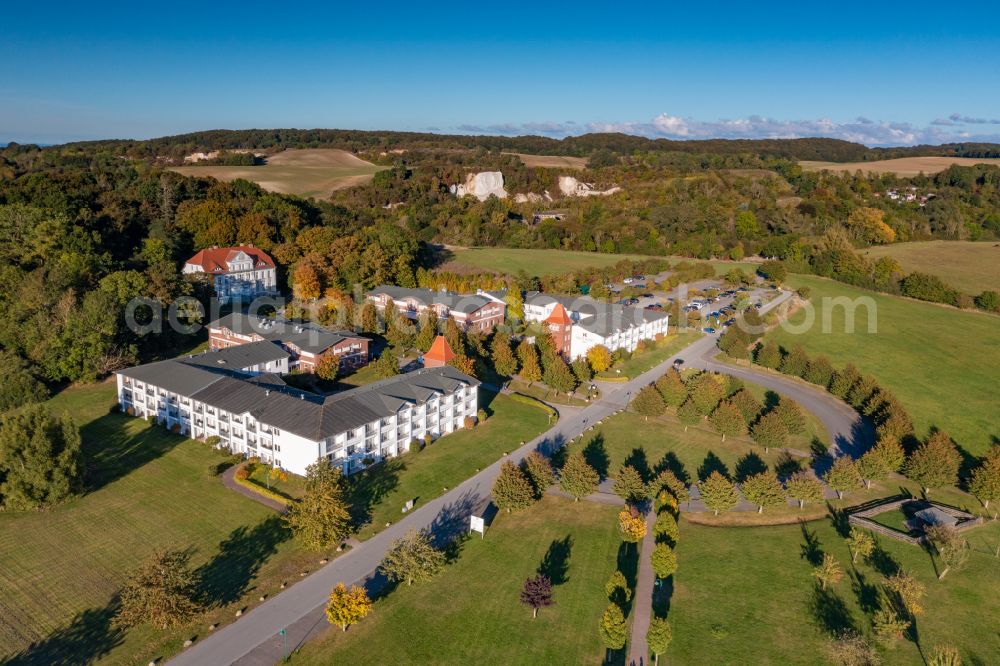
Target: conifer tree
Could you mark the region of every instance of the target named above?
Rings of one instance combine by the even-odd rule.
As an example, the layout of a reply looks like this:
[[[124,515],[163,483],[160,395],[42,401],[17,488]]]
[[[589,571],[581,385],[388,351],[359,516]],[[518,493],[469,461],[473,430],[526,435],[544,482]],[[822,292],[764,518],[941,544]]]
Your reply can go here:
[[[499,330],[494,336],[491,342],[491,357],[495,371],[500,375],[504,377],[511,377],[518,371],[518,363],[510,344],[510,335]]]

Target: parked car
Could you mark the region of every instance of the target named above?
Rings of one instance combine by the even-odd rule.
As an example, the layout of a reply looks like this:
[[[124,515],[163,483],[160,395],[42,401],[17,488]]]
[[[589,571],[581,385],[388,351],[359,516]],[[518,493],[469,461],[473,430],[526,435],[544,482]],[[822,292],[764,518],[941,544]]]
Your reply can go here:
[[[702,329],[704,333],[709,334],[714,334],[716,331],[716,329],[712,327],[706,327]]]
[[[678,368],[682,366],[685,360],[681,359],[675,359],[673,362],[673,366],[674,368]]]
[[[631,277],[628,277],[623,280],[623,283],[629,285],[633,283],[634,281],[635,280]]]

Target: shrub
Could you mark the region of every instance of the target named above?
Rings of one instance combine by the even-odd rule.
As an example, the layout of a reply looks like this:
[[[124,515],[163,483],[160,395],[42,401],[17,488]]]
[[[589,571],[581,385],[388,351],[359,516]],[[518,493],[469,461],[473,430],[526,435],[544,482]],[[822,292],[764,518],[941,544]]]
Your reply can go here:
[[[235,478],[239,480],[247,480],[250,475],[250,471],[248,465],[244,465],[236,470],[235,474]]]
[[[466,416],[463,421],[464,428],[469,429],[473,428],[476,424],[476,419],[471,416]]]
[[[221,442],[221,438],[217,435],[213,435],[206,438],[205,443],[209,446],[213,447],[217,447]]]
[[[426,433],[423,438],[423,442],[425,446],[428,446],[433,443],[434,440],[432,435],[430,433]]]
[[[423,441],[415,438],[410,441],[407,451],[413,453],[419,453],[425,445]]]
[[[488,417],[487,413],[485,409],[480,408],[477,412],[477,418],[480,423],[485,422]]]
[[[798,295],[802,298],[808,300],[811,295],[811,288],[804,285],[797,290]]]

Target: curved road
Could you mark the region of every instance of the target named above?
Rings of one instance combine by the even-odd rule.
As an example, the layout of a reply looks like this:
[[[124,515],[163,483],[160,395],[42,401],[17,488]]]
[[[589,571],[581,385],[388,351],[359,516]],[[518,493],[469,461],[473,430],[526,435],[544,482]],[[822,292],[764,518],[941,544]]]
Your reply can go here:
[[[287,650],[292,651],[327,626],[323,611],[330,590],[338,583],[363,584],[375,591],[383,583],[374,573],[390,544],[411,529],[429,529],[438,539],[445,540],[468,529],[468,516],[489,496],[501,462],[497,461],[439,498],[427,502],[372,538],[359,544],[294,585],[244,614],[239,620],[205,637],[168,662],[177,666],[224,666],[232,663],[270,665],[282,660],[285,648],[278,631],[286,630]],[[849,450],[857,416],[851,411],[849,416],[833,397],[791,381],[750,369],[732,368],[705,359],[715,346],[715,336],[708,336],[699,340],[647,372],[625,383],[604,383],[603,397],[582,410],[570,410],[549,430],[513,452],[508,458],[516,463],[533,450],[551,453],[601,420],[624,409],[633,395],[668,370],[676,358],[684,359],[686,364],[750,378],[759,383],[791,397],[819,415],[830,431],[840,450]],[[791,296],[786,293],[762,308],[766,312]]]

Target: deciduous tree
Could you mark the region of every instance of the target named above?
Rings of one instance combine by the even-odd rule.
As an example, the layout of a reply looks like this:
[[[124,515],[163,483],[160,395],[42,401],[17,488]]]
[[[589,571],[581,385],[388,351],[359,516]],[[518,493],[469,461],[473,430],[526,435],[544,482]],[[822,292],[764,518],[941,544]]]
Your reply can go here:
[[[650,651],[654,657],[654,666],[658,663],[658,657],[667,650],[672,640],[672,629],[666,618],[652,617],[646,635],[646,640]]]
[[[491,342],[491,356],[495,370],[500,376],[507,377],[513,376],[517,371],[518,367],[517,359],[513,352],[510,342],[510,336],[502,331],[498,331],[494,336]]]
[[[852,527],[846,542],[852,554],[852,562],[856,563],[859,556],[867,558],[874,552],[875,542],[871,534],[867,531],[856,527]]]
[[[969,483],[969,491],[983,503],[984,508],[988,508],[990,501],[1000,500],[1000,445],[994,445],[981,460],[979,466],[973,469]]]
[[[747,427],[756,421],[763,407],[761,403],[746,389],[741,389],[735,393],[730,397],[730,401],[739,409]]]
[[[524,582],[520,595],[520,599],[521,603],[527,605],[533,609],[533,619],[537,617],[538,610],[543,607],[549,606],[553,604],[552,593],[552,585],[550,579],[544,575],[540,574],[535,576],[527,578]]]
[[[632,406],[639,414],[644,416],[647,421],[650,416],[656,417],[663,414],[666,408],[663,398],[659,391],[652,385],[647,385],[641,389],[632,401]]]
[[[926,534],[934,548],[942,564],[941,570],[938,575],[939,580],[943,579],[949,571],[962,569],[968,558],[968,545],[965,539],[952,527],[943,525],[936,525],[926,529]]]
[[[678,502],[684,502],[689,500],[689,492],[687,486],[669,469],[663,469],[650,483],[648,495],[655,497],[664,489],[668,491]]]
[[[717,471],[713,471],[708,478],[698,484],[702,502],[717,515],[721,511],[728,511],[739,503],[740,497],[734,484],[728,479]]]
[[[333,381],[337,379],[339,368],[340,358],[336,355],[332,353],[327,353],[320,357],[316,365],[316,375],[322,379],[329,381]]]
[[[757,444],[764,447],[766,452],[773,447],[782,448],[787,444],[788,431],[781,416],[772,411],[761,416],[758,420],[751,428],[751,436]]]
[[[795,345],[782,360],[780,370],[783,374],[799,377],[804,377],[809,364],[810,359],[801,345]]]
[[[416,582],[424,582],[430,580],[441,571],[445,563],[445,555],[443,551],[435,547],[426,532],[410,530],[404,537],[393,541],[380,564],[379,570],[389,581],[404,582],[409,586]]]
[[[608,599],[617,603],[620,596],[622,604],[631,600],[632,592],[624,575],[620,570],[616,570],[605,584],[605,589]]]
[[[305,491],[301,499],[292,503],[284,518],[296,538],[306,547],[313,550],[322,550],[336,545],[349,534],[351,521],[348,504],[345,499],[342,485],[341,470],[325,459],[321,459],[306,468]]]
[[[926,593],[926,587],[910,574],[904,571],[900,571],[887,578],[885,582],[885,588],[896,595],[901,606],[911,617],[924,614],[923,599]]]
[[[376,378],[380,379],[384,379],[398,375],[400,372],[397,355],[390,348],[386,348],[376,360],[373,364],[373,373]]]
[[[904,474],[921,485],[925,492],[929,492],[933,488],[939,488],[956,484],[961,461],[961,456],[955,447],[950,437],[942,431],[937,431],[932,434],[924,444],[917,448],[904,464]]]
[[[609,369],[613,362],[613,357],[611,352],[605,345],[596,345],[588,350],[586,356],[589,363],[595,373],[603,372]]]
[[[555,483],[555,475],[553,471],[551,463],[548,457],[537,451],[533,451],[526,455],[522,462],[522,468],[525,475],[532,487],[536,498],[540,498],[550,486]]]
[[[599,631],[602,641],[606,648],[613,650],[618,650],[623,648],[626,642],[628,634],[628,630],[624,615],[620,607],[615,603],[610,603],[602,615],[599,627]]]
[[[831,394],[846,401],[848,395],[852,387],[861,377],[860,373],[853,364],[849,364],[841,370],[834,373],[829,386],[829,390]]]
[[[498,508],[504,509],[508,512],[521,510],[531,505],[536,497],[531,484],[520,468],[512,462],[508,460],[502,463],[499,474],[493,486],[492,493],[493,500]]]
[[[672,407],[679,407],[687,398],[687,388],[684,384],[679,372],[672,368],[656,381],[655,386],[660,393],[666,405]]]
[[[687,399],[677,410],[677,416],[682,425],[684,425],[685,433],[690,425],[695,425],[702,421],[704,417],[692,399]]]
[[[530,384],[542,380],[542,372],[536,347],[523,341],[518,348],[518,355],[521,362],[520,377]]]
[[[663,538],[669,541],[671,546],[676,546],[679,539],[679,530],[677,522],[673,514],[669,511],[661,510],[657,515],[654,525],[654,534],[658,539]]]
[[[624,499],[628,503],[637,503],[647,497],[647,488],[641,477],[633,466],[623,465],[620,469],[616,477],[613,487],[614,492]]]
[[[576,451],[568,455],[565,463],[560,471],[560,486],[562,490],[573,496],[576,501],[596,491],[600,480],[598,472],[588,464],[582,452]]]
[[[714,410],[725,396],[723,387],[715,375],[705,372],[700,374],[692,380],[689,386],[690,390],[690,398],[701,414],[705,417]]]
[[[864,481],[866,488],[871,489],[871,481],[879,481],[884,480],[888,477],[889,471],[885,459],[876,448],[872,448],[864,453],[856,462],[856,467],[860,476]]]
[[[826,590],[829,585],[835,584],[841,580],[844,574],[842,569],[836,559],[831,554],[824,554],[822,562],[819,566],[814,569],[812,574],[820,583],[823,590]]]
[[[646,527],[645,518],[634,508],[628,507],[619,512],[619,529],[625,542],[636,543],[642,540],[646,534]]]
[[[798,501],[799,505],[799,509],[802,509],[805,503],[809,501],[821,501],[824,496],[824,487],[822,483],[810,473],[806,471],[800,471],[793,474],[786,482],[786,491],[789,497]]]
[[[727,400],[722,402],[711,414],[709,420],[712,425],[722,436],[724,442],[727,436],[735,436],[747,434],[747,426],[742,413],[738,407],[732,402]]]
[[[340,582],[332,589],[325,611],[326,617],[331,624],[341,627],[342,631],[346,631],[349,626],[358,622],[369,614],[372,609],[372,602],[364,588],[357,586],[352,586],[348,589],[344,583]]]
[[[188,566],[189,554],[179,551],[159,551],[130,574],[120,594],[120,603],[114,617],[114,625],[121,627],[130,627],[147,624],[160,628],[176,626],[184,623],[202,609],[197,600],[195,578]]]
[[[781,366],[782,356],[780,347],[773,341],[767,340],[757,351],[755,360],[757,364],[767,368],[776,370]]]
[[[837,492],[839,499],[842,499],[845,492],[858,488],[862,483],[861,477],[857,468],[849,456],[843,455],[835,458],[830,468],[825,474],[824,479],[829,486]]]
[[[740,489],[748,501],[758,505],[758,513],[762,513],[766,506],[778,506],[785,503],[785,492],[780,482],[774,472],[768,471],[763,471],[748,478],[740,484]]]
[[[0,507],[12,510],[28,510],[54,505],[68,498],[80,487],[82,469],[80,448],[81,442],[79,431],[68,414],[55,418],[43,404],[36,404],[0,417]]]
[[[664,543],[660,543],[655,545],[651,555],[651,562],[653,570],[656,576],[661,579],[667,578],[675,573],[677,569],[677,561],[676,554],[670,546]]]
[[[805,417],[799,404],[795,401],[786,397],[782,397],[773,411],[781,420],[789,434],[799,434],[805,431]]]

